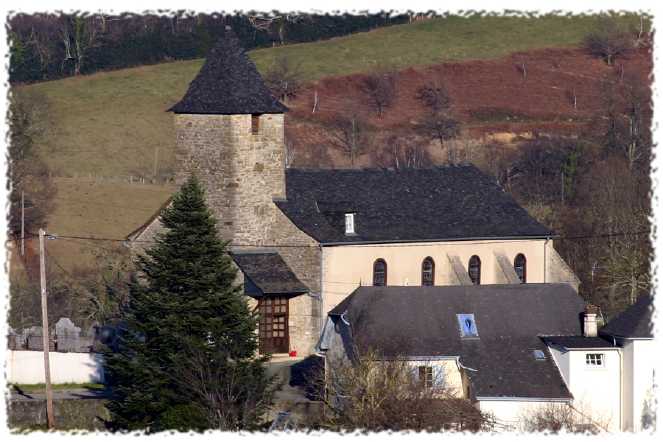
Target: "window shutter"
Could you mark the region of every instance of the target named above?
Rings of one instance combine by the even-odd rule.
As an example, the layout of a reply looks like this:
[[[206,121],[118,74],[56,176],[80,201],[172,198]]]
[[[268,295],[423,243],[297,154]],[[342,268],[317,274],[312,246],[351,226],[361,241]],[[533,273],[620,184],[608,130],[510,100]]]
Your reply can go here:
[[[446,382],[445,371],[444,366],[436,365],[433,368],[433,384],[435,387],[442,388],[446,386]]]
[[[418,383],[420,379],[419,378],[419,368],[420,367],[411,365],[410,367],[411,371],[411,375],[414,381],[414,382]]]

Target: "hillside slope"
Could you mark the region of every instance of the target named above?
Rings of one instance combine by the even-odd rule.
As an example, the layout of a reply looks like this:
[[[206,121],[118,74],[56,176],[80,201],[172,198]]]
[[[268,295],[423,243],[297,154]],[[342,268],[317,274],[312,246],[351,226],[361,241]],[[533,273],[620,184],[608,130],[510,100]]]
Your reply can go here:
[[[202,59],[149,66],[43,83],[24,87],[48,105],[44,134],[37,140],[54,173],[58,175],[71,176],[92,174],[109,176],[126,175],[152,176],[156,159],[158,173],[171,174],[174,163],[173,148],[175,142],[171,115],[165,110],[180,98],[200,67]],[[578,44],[586,33],[596,22],[596,17],[570,17],[549,16],[538,18],[502,17],[442,18],[386,28],[327,41],[258,50],[250,54],[263,73],[276,57],[287,56],[301,71],[306,80],[315,80],[323,77],[368,71],[377,67],[403,68],[433,64],[451,60],[486,59],[504,56],[512,52],[549,47],[573,46]],[[639,17],[625,16],[622,20],[635,24]]]
[[[534,71],[528,84],[520,84],[514,73],[515,51],[538,67],[550,65],[550,58],[573,50],[596,21],[596,17],[548,17],[538,18],[494,17],[442,18],[386,28],[327,41],[259,50],[250,54],[263,74],[276,58],[285,55],[299,67],[309,85],[293,105],[287,123],[302,143],[316,149],[325,148],[307,115],[311,92],[317,88],[325,94],[322,109],[337,100],[356,100],[358,76],[348,76],[384,67],[403,70],[399,75],[406,86],[399,93],[404,112],[388,114],[383,121],[372,121],[379,128],[389,129],[417,117],[410,98],[413,85],[450,72],[465,92],[454,92],[454,98],[466,126],[478,123],[471,118],[472,111],[483,106],[506,109],[511,112],[527,100],[536,99],[536,124],[541,126],[550,115],[554,121],[568,114],[568,107],[560,110],[564,92],[555,90],[554,78],[580,78],[587,65],[595,73],[605,70],[600,61],[569,55],[579,63],[563,64],[559,72],[538,77]],[[59,234],[122,237],[134,229],[167,199],[173,187],[157,186],[143,192],[145,184],[132,184],[137,177],[172,177],[175,166],[174,153],[175,137],[171,114],[165,111],[180,98],[202,64],[202,59],[141,67],[18,87],[15,92],[29,95],[44,105],[39,124],[42,129],[35,142],[56,179],[58,206],[49,221],[49,228]],[[85,264],[74,243],[53,247],[67,268]],[[127,213],[131,216],[109,216],[109,210],[99,210],[110,194],[117,213]],[[317,166],[325,155],[302,156],[308,166]],[[638,24],[638,16],[625,16],[622,21]],[[510,102],[516,89],[519,95],[514,107]],[[345,165],[332,159],[327,165]],[[497,88],[493,92],[481,85]]]

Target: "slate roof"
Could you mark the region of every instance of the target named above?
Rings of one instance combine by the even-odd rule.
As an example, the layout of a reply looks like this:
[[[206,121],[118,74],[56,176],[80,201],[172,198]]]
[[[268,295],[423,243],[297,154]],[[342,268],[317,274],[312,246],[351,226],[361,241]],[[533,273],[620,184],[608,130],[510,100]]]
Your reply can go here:
[[[228,28],[216,45],[210,51],[203,66],[195,78],[190,84],[185,96],[176,104],[168,110],[176,113],[199,114],[246,114],[283,113],[288,110],[270,92],[264,83],[254,64],[247,55],[233,31]]]
[[[613,342],[609,340],[600,337],[570,336],[549,336],[544,338],[544,342],[551,346],[558,346],[563,347],[566,349],[578,349],[601,348],[605,348],[614,347]]]
[[[288,265],[277,252],[260,252],[256,253],[248,252],[234,252],[230,254],[245,276],[245,292],[250,295],[256,297],[272,294],[300,294],[309,292],[309,288],[297,278]]]
[[[303,231],[321,243],[345,243],[413,241],[506,238],[541,238],[554,235],[552,231],[537,222],[490,178],[471,164],[419,169],[394,170],[386,169],[286,169],[286,200],[275,202],[285,215]],[[344,229],[344,214],[348,212],[355,212],[355,235],[347,236]]]
[[[474,397],[488,397],[568,399],[572,397],[540,336],[545,335],[577,335],[581,333],[581,315],[584,309],[584,302],[568,284],[519,284],[515,285],[448,286],[421,287],[417,286],[360,287],[330,312],[329,316],[348,336],[345,351],[351,357],[353,348],[363,349],[374,348],[386,357],[406,356],[413,357],[459,356],[462,364],[477,371],[467,370]],[[474,313],[479,339],[461,338],[456,317],[460,313]],[[535,360],[533,349],[542,350],[547,356],[545,360]],[[352,325],[348,326],[339,318],[341,314]]]
[[[598,332],[601,334],[619,337],[630,338],[653,338],[652,316],[653,304],[653,299],[651,295],[644,295],[639,297],[635,304],[634,304],[613,319],[604,327]]]

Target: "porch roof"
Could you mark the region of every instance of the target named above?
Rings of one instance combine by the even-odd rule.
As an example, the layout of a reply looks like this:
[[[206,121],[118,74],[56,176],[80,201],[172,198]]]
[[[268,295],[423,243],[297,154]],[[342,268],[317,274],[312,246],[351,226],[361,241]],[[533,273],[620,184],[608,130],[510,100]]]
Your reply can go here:
[[[275,251],[247,252],[243,251],[230,253],[233,259],[245,276],[245,294],[255,297],[261,297],[267,295],[289,295],[306,293],[310,291],[308,287],[300,281],[291,269],[279,254]]]

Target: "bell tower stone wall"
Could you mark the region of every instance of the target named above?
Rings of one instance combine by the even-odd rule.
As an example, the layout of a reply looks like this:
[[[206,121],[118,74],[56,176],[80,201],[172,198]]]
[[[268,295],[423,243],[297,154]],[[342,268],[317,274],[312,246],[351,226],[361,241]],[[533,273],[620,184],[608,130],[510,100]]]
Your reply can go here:
[[[222,239],[231,241],[230,247],[235,251],[256,250],[262,247],[277,251],[299,279],[310,288],[312,294],[291,297],[289,321],[290,347],[301,355],[310,354],[318,338],[323,319],[320,299],[321,251],[318,243],[300,230],[274,205],[274,199],[286,199],[285,169],[284,114],[259,114],[258,129],[254,130],[255,122],[250,114],[227,115],[179,113],[174,115],[176,133],[177,185],[181,184],[194,172],[205,188],[207,202],[217,220],[219,233]]]
[[[274,236],[272,232],[278,209],[273,203],[273,198],[285,198],[284,114],[264,114],[254,117],[249,114],[231,115],[175,114],[176,141],[176,158],[178,163],[177,184],[183,183],[190,174],[195,173],[206,188],[207,201],[218,221],[219,232],[222,238],[239,245],[246,244],[257,245],[270,243]],[[257,118],[257,130],[252,130],[252,118]]]

